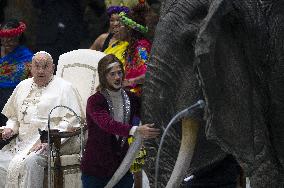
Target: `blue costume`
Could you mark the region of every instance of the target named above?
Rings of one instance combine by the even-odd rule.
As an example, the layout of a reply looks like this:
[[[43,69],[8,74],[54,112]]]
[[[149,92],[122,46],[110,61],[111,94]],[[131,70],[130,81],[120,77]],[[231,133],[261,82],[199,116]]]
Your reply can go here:
[[[29,77],[30,75],[30,66],[33,55],[33,53],[27,48],[23,46],[17,46],[13,51],[1,58],[0,59],[0,112],[1,112],[5,104],[12,93],[17,84],[21,81]],[[4,126],[6,122],[6,117],[1,114],[0,115],[0,126]]]

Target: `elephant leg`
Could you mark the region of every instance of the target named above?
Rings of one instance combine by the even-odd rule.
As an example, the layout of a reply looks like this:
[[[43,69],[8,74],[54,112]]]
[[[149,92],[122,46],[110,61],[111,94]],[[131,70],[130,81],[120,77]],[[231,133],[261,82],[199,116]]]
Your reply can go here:
[[[188,118],[182,120],[182,137],[181,144],[179,152],[176,163],[175,164],[174,169],[171,176],[169,181],[167,184],[166,188],[178,188],[184,177],[190,165],[193,154],[195,148],[197,136],[199,128],[199,123],[198,121],[193,119]]]

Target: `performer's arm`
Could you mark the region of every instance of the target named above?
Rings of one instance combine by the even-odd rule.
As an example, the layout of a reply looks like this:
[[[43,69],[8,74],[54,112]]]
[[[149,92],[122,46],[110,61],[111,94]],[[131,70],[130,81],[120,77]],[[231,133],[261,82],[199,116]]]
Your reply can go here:
[[[86,113],[87,113],[87,117],[91,118],[93,122],[97,124],[100,128],[109,133],[116,135],[125,136],[129,136],[129,133],[132,126],[130,125],[115,121],[110,115],[104,104],[104,98],[99,95],[94,95],[88,99]]]

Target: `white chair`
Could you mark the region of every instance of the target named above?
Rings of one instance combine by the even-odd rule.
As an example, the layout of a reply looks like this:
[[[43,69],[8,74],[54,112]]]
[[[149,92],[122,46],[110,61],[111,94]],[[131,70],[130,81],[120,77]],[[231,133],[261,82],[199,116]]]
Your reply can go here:
[[[97,65],[99,60],[107,54],[98,51],[87,49],[80,49],[65,53],[60,55],[57,68],[56,75],[72,83],[79,93],[81,97],[81,103],[83,107],[86,107],[87,98],[94,93],[98,83]]]
[[[98,61],[106,55],[101,52],[93,50],[87,49],[80,49],[65,53],[60,55],[57,68],[56,75],[72,83],[73,87],[76,89],[79,94],[82,107],[83,110],[82,114],[86,115],[85,114],[86,104],[88,97],[95,93],[95,90],[98,84],[98,78],[97,67]],[[52,186],[56,188],[78,188],[82,187],[81,183],[80,162],[80,140],[78,136],[73,136],[61,145],[57,143],[57,148],[56,157],[52,159],[51,168],[52,166],[52,174],[51,178]],[[47,185],[47,178],[45,178],[45,185]]]

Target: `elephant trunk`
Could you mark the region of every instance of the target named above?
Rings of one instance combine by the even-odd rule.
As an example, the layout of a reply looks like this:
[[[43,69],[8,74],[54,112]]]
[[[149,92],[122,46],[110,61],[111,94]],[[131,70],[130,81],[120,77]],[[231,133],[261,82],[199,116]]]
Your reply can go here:
[[[188,169],[191,163],[191,161],[194,151],[196,143],[197,136],[199,128],[199,124],[197,120],[191,119],[187,118],[189,119],[183,119],[182,122],[182,135],[181,144],[179,152],[176,163],[175,164],[173,172],[171,175],[169,182],[167,184],[166,188],[178,188],[182,180],[185,176]]]
[[[140,135],[136,135],[135,137],[135,141],[132,143],[127,152],[127,153],[119,167],[114,174],[111,179],[105,187],[106,188],[111,188],[115,186],[127,172],[129,170],[132,163],[137,155],[139,151],[142,146],[142,139]]]

